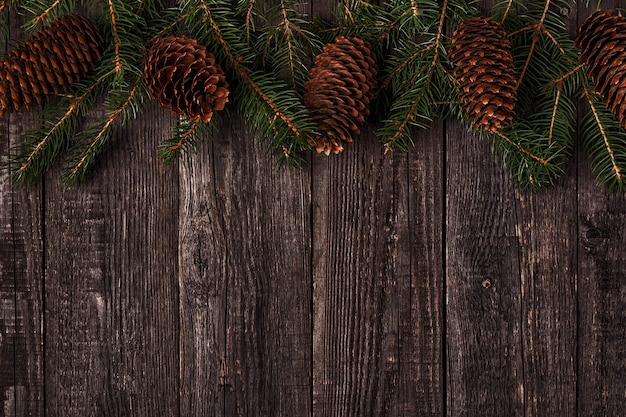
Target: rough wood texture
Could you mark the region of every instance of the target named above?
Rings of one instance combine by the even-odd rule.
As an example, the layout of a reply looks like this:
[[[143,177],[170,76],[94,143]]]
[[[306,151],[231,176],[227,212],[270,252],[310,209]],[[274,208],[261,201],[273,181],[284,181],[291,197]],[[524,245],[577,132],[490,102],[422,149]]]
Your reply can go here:
[[[622,416],[626,407],[626,197],[608,194],[594,185],[588,162],[579,150],[567,173],[553,188],[535,195],[518,191],[491,156],[491,144],[466,133],[458,123],[434,123],[431,129],[414,132],[414,150],[384,155],[376,137],[368,132],[339,156],[311,157],[303,171],[277,167],[239,116],[231,115],[214,139],[178,163],[167,167],[157,160],[156,149],[174,120],[152,103],[142,117],[117,133],[110,150],[87,182],[68,191],[53,171],[31,190],[12,187],[5,168],[0,177],[0,416],[318,416],[556,416]],[[9,115],[0,120],[0,155],[4,156],[25,125],[35,122],[33,115]],[[337,1],[315,0],[309,5],[314,14],[330,17]],[[592,9],[581,7],[569,16],[572,26],[587,16]]]
[[[42,326],[43,316],[43,276],[44,260],[43,256],[42,185],[36,186],[29,190],[12,188],[9,170],[3,167],[0,173],[0,404],[0,415],[7,416],[42,415],[44,411],[44,373],[43,360],[44,356]],[[11,148],[19,143],[18,137],[25,124],[38,123],[32,116],[21,116],[7,115],[0,122],[0,155],[7,156]],[[19,21],[12,21],[9,29],[10,33],[19,33]]]

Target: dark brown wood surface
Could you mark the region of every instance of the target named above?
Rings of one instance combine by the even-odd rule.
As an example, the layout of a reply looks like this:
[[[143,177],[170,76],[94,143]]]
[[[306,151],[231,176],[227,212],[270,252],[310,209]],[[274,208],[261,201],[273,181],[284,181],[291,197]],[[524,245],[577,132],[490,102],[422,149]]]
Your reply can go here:
[[[32,189],[12,187],[7,169],[0,171],[0,416],[564,416],[626,416],[626,196],[610,195],[596,186],[580,146],[566,172],[554,187],[536,195],[518,191],[492,157],[490,142],[473,137],[455,122],[435,122],[430,129],[413,132],[415,145],[410,152],[385,154],[371,131],[340,155],[324,158],[311,156],[303,170],[278,168],[239,116],[233,114],[214,139],[173,165],[163,165],[155,152],[174,120],[152,103],[143,116],[117,133],[101,163],[84,184],[67,190],[54,170]],[[0,155],[6,156],[23,128],[38,121],[33,115],[8,115],[0,120]],[[336,2],[315,0],[308,6],[313,13],[329,17]],[[569,14],[572,28],[592,11],[581,6]]]

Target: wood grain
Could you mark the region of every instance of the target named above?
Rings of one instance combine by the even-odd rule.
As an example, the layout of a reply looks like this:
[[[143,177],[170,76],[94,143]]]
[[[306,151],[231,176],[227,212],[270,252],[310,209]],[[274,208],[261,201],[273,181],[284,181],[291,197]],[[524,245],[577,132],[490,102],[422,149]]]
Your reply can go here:
[[[44,208],[42,202],[42,184],[37,184],[29,190],[14,187],[11,182],[10,165],[3,167],[0,176],[0,402],[0,416],[42,415],[44,407],[44,375],[43,360],[44,354],[42,329],[43,313],[43,232],[42,215]],[[32,114],[5,114],[0,123],[0,157],[4,163],[12,147],[20,143],[19,135],[26,125],[39,122]],[[13,41],[21,38],[20,19],[12,19],[8,32]]]
[[[227,388],[226,347],[227,269],[229,252],[226,242],[226,236],[229,232],[225,227],[223,193],[218,193],[216,184],[215,141],[200,146],[197,154],[187,156],[180,166],[179,185],[180,198],[179,221],[180,348],[181,396],[181,416],[222,416],[226,414],[224,398]]]
[[[176,167],[165,167],[157,160],[156,148],[168,127],[153,105],[146,112],[146,117],[129,128],[120,128],[112,142],[112,151],[103,157],[98,173],[76,188],[67,190],[53,174],[49,176],[46,191],[46,310],[45,323],[46,345],[46,400],[47,416],[108,415],[178,415],[179,410],[178,249],[178,181]]]
[[[466,133],[462,127],[450,122],[447,137],[447,176],[446,232],[447,324],[447,416],[523,416],[525,411],[524,356],[522,341],[522,293],[519,257],[520,247],[517,232],[518,213],[512,183],[492,158],[489,142]]]
[[[592,415],[623,416],[626,409],[626,271],[624,249],[626,245],[626,198],[623,193],[619,195],[612,194],[597,186],[592,175],[589,160],[579,148],[578,159],[578,260],[577,264],[578,280],[578,358],[577,362],[578,382],[578,416]],[[581,23],[593,10],[593,4],[587,8],[580,6],[578,17]],[[625,1],[607,1],[602,3],[602,8],[626,7]]]

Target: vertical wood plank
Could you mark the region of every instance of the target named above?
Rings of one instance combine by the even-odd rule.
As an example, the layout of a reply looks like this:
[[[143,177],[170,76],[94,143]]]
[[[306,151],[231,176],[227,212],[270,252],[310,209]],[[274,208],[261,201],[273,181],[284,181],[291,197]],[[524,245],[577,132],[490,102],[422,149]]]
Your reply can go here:
[[[370,133],[365,134],[341,154],[327,158],[313,157],[313,250],[314,304],[313,345],[314,373],[313,386],[314,416],[363,415],[410,415],[431,416],[442,415],[445,405],[443,362],[443,270],[442,266],[443,190],[443,125],[434,125],[432,131],[415,133],[416,146],[409,154],[397,153],[384,156],[378,139]],[[330,19],[337,3],[315,1],[314,14]]]
[[[219,218],[223,223],[226,252],[226,357],[224,373],[226,415],[239,415],[306,416],[311,414],[311,271],[310,227],[311,211],[310,178],[308,171],[275,166],[274,157],[267,154],[266,147],[245,128],[239,117],[233,116],[229,125],[223,127],[215,145],[215,162],[216,194],[222,196]]]
[[[596,185],[592,175],[589,160],[580,148],[578,171],[578,281],[578,416],[594,415],[611,416],[624,415],[626,407],[626,266],[624,260],[626,241],[626,196],[608,193],[605,189]],[[579,5],[578,19],[580,23],[596,9],[593,1],[589,6]],[[626,1],[602,1],[602,9],[626,7]]]
[[[42,330],[43,310],[43,266],[42,183],[29,189],[12,187],[10,166],[0,171],[0,416],[42,415],[44,406],[43,338]],[[5,114],[0,121],[0,157],[3,163],[9,155],[10,148],[19,143],[19,136],[23,128],[39,121],[28,113],[17,114]],[[10,17],[10,31],[12,38],[19,38],[20,20]]]
[[[445,331],[444,322],[444,299],[445,285],[443,263],[444,171],[444,134],[443,123],[436,123],[427,131],[416,131],[413,135],[416,145],[408,155],[408,174],[399,176],[401,183],[408,182],[408,206],[399,205],[399,218],[408,223],[399,229],[408,232],[408,236],[399,235],[398,250],[399,254],[395,269],[397,274],[404,279],[398,279],[399,318],[398,389],[397,411],[390,415],[443,416],[445,408],[445,381],[443,352]],[[410,259],[410,276],[403,277],[401,259]],[[404,186],[398,186],[395,191],[401,195]]]
[[[181,395],[181,416],[223,416],[225,412],[224,401],[226,355],[226,335],[225,322],[226,311],[227,257],[230,251],[227,246],[224,213],[224,194],[217,191],[213,142],[200,147],[197,153],[186,157],[180,168],[180,179],[179,246],[180,315]]]
[[[43,413],[43,338],[42,331],[43,299],[43,252],[41,214],[42,214],[41,183],[29,190],[12,187],[9,169],[4,169],[0,175],[0,400],[3,405],[0,409],[0,415],[7,416],[37,415]],[[0,154],[3,158],[8,156],[9,146],[15,145],[23,124],[33,122],[32,118],[10,115],[1,124],[4,135],[0,149]]]
[[[524,379],[525,415],[538,416],[548,415],[565,417],[576,415],[576,396],[577,308],[576,304],[577,254],[576,246],[577,236],[577,196],[576,163],[575,155],[567,170],[554,186],[537,193],[517,190],[517,229],[520,246],[519,260],[520,264],[522,300],[522,339]],[[571,34],[575,33],[577,21],[577,10],[573,7],[565,17]]]
[[[327,416],[390,415],[397,397],[397,381],[399,361],[407,361],[398,357],[399,319],[400,310],[406,308],[399,299],[399,286],[406,287],[406,280],[411,280],[406,252],[399,253],[399,245],[408,245],[408,241],[399,242],[400,234],[405,238],[409,236],[407,218],[398,219],[401,205],[403,215],[407,213],[408,193],[406,189],[407,155],[384,156],[376,137],[365,135],[341,153],[325,159],[321,157],[313,157],[313,199],[314,203],[313,226],[314,331],[313,336],[314,377],[313,386],[314,416]],[[398,271],[396,262],[401,262]]]
[[[48,416],[120,415],[129,416],[159,415],[178,416],[179,409],[178,237],[178,184],[176,167],[167,167],[157,160],[156,147],[169,128],[168,120],[152,105],[142,117],[128,127],[119,129],[108,152],[90,178],[77,188],[67,190],[54,173],[49,176],[49,185],[46,189],[46,346],[46,407]]]
[[[577,234],[576,221],[577,215],[575,170],[571,168],[556,186],[539,194],[518,193],[518,230],[520,245],[519,259],[521,276],[522,318],[522,336],[525,416],[576,416],[576,361],[577,343],[576,272],[577,252],[576,248]]]
[[[464,127],[450,122],[447,140],[447,184],[446,237],[448,389],[447,416],[523,416],[525,396],[522,343],[520,268],[520,250],[516,231],[517,213],[513,185],[500,167],[494,163],[489,143],[465,132]]]

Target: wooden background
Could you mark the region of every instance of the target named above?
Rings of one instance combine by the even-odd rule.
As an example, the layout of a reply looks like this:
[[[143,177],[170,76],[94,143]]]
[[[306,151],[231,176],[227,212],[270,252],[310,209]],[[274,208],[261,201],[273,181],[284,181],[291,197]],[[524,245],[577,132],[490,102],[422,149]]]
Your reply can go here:
[[[68,191],[53,171],[31,191],[12,186],[6,169],[0,177],[0,416],[626,416],[626,196],[608,195],[594,184],[586,157],[578,150],[558,185],[538,195],[519,192],[492,157],[490,143],[467,134],[457,123],[435,123],[430,130],[415,132],[415,149],[384,156],[375,136],[367,135],[338,157],[312,158],[303,170],[279,169],[237,116],[226,123],[219,136],[180,163],[168,167],[157,160],[156,149],[174,120],[153,104],[141,118],[119,131],[102,163],[86,183]],[[4,156],[34,115],[6,115],[0,122],[0,155]],[[334,2],[313,0],[311,12],[330,17]],[[581,6],[568,15],[573,26],[591,12]]]

